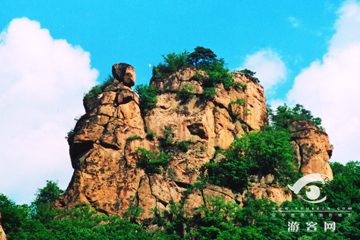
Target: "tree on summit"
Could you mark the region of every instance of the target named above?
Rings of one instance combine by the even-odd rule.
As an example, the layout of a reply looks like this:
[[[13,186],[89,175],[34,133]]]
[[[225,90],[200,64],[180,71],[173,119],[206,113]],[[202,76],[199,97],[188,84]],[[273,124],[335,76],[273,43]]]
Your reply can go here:
[[[207,66],[209,65],[216,60],[217,55],[209,48],[199,47],[199,46],[194,49],[195,51],[188,55],[188,63],[198,67],[202,65]]]

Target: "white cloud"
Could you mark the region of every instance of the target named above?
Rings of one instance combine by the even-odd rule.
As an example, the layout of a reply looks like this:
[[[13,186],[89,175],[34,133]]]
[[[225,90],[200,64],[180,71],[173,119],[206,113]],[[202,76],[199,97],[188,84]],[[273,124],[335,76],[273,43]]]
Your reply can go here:
[[[74,125],[73,118],[83,112],[82,101],[83,94],[94,85],[99,71],[90,67],[90,54],[79,47],[74,47],[65,40],[54,40],[47,29],[40,29],[40,23],[24,18],[12,20],[8,27],[0,35],[0,109],[1,115],[0,136],[0,145],[1,157],[0,192],[7,195],[18,203],[30,202],[38,188],[44,187],[47,180],[59,180],[60,187],[66,188],[71,178],[72,170],[69,156],[67,143],[64,138],[66,134]]]
[[[287,95],[289,101],[301,103],[306,108],[312,111],[313,115],[323,118],[323,125],[329,134],[330,142],[334,145],[335,149],[331,160],[344,163],[350,160],[360,160],[360,150],[359,146],[360,140],[360,74],[359,70],[360,54],[360,4],[352,1],[344,4],[339,11],[339,18],[336,22],[335,27],[336,32],[331,40],[328,52],[323,56],[322,61],[315,61],[307,68],[300,73],[295,79],[294,85]]]
[[[300,26],[301,22],[297,19],[293,17],[289,17],[288,19],[294,28],[296,28]]]
[[[286,79],[286,69],[285,65],[280,58],[277,53],[269,49],[265,50],[262,50],[256,53],[251,55],[247,55],[244,64],[238,69],[241,70],[245,68],[256,72],[256,76],[260,81],[260,83],[264,88],[267,94],[271,94],[271,88],[282,81]]]

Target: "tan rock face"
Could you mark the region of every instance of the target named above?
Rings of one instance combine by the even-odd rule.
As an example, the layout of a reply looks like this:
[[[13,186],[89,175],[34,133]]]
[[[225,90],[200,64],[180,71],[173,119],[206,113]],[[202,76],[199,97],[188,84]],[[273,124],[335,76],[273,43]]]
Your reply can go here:
[[[184,199],[184,194],[189,186],[198,181],[202,172],[201,167],[214,157],[215,150],[228,148],[234,139],[254,130],[260,130],[267,122],[264,90],[261,86],[240,75],[233,74],[236,83],[247,84],[247,89],[238,86],[225,89],[221,84],[216,86],[217,95],[208,100],[203,95],[203,79],[207,73],[198,71],[202,78],[195,77],[196,68],[183,68],[165,79],[152,79],[150,83],[159,90],[155,107],[149,110],[143,119],[139,106],[139,98],[130,88],[135,82],[135,73],[127,75],[134,69],[126,64],[114,64],[113,69],[115,81],[107,87],[104,92],[94,97],[84,99],[85,114],[76,124],[73,137],[69,138],[70,153],[74,174],[65,194],[60,197],[57,203],[59,208],[74,206],[78,202],[88,203],[102,213],[123,215],[131,206],[140,206],[143,210],[141,220],[153,217],[152,208],[163,210],[168,209],[170,203],[183,201],[187,210],[192,213],[210,197],[220,196],[229,201],[241,204],[246,197],[244,193],[235,195],[231,190],[208,184],[203,190],[196,189]],[[155,154],[158,150],[158,145],[164,144],[165,132],[171,130],[172,134],[166,136],[171,143],[164,147],[166,153],[170,155],[169,167],[160,169],[162,174],[148,172],[138,167],[139,156],[138,147],[150,150]],[[292,197],[278,186],[273,184],[274,176],[263,176],[247,190],[248,195],[257,198],[269,198],[279,203]],[[298,160],[301,164],[301,169],[308,172],[318,169],[313,164],[321,163],[325,167],[325,160],[309,158],[301,155],[300,149],[305,149],[306,143],[310,144],[309,139],[303,138],[299,131],[296,131],[293,146],[298,152]],[[176,94],[185,84],[192,86],[194,96],[187,99],[181,98]],[[314,142],[323,157],[329,146]],[[150,131],[155,133],[155,139],[151,141],[146,139],[145,126]],[[312,135],[311,141],[323,141],[322,136]],[[245,104],[233,104],[238,99],[243,99]],[[184,141],[189,145],[188,149],[178,144]],[[322,172],[327,173],[326,169]]]
[[[294,144],[295,155],[299,163],[300,161],[300,168],[303,174],[306,175],[313,173],[317,173],[326,175],[331,179],[333,178],[333,174],[328,161],[332,154],[333,149],[329,141],[328,135],[320,129],[309,123],[305,121],[299,121],[291,123],[292,134],[295,145]]]

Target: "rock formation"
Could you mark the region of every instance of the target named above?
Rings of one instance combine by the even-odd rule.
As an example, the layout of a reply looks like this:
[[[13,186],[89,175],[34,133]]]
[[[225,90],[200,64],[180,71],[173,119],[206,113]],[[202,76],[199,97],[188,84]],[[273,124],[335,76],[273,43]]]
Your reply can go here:
[[[299,121],[291,123],[292,135],[293,141],[292,142],[295,152],[295,160],[299,165],[301,172],[306,175],[313,173],[319,173],[324,175],[331,179],[333,178],[333,174],[328,161],[332,154],[333,149],[329,141],[328,135],[324,131],[305,121]]]
[[[125,64],[115,64],[113,68],[114,82],[105,88],[104,92],[94,97],[83,99],[86,112],[76,124],[73,136],[69,138],[70,154],[74,173],[66,192],[58,201],[58,207],[72,207],[78,202],[85,202],[96,208],[99,212],[122,215],[132,206],[140,206],[144,210],[140,218],[145,219],[153,217],[152,208],[165,209],[169,203],[181,201],[187,188],[198,180],[201,174],[201,167],[214,157],[215,149],[224,149],[230,146],[235,137],[239,138],[250,131],[262,129],[267,122],[267,110],[263,87],[243,75],[232,73],[233,78],[237,84],[233,87],[226,88],[221,84],[216,86],[216,96],[207,99],[203,94],[203,80],[207,73],[192,67],[183,67],[168,77],[161,79],[152,78],[150,84],[158,89],[157,104],[142,117],[138,97],[130,87],[135,84],[135,72],[132,66]],[[291,193],[278,186],[272,175],[266,176],[252,176],[251,185],[243,194],[235,194],[229,189],[209,184],[203,190],[195,190],[186,197],[185,209],[193,213],[197,207],[204,203],[206,197],[222,196],[226,200],[241,204],[244,198],[250,197],[259,198],[268,198],[278,203],[291,199]],[[329,174],[329,169],[327,164],[329,147],[327,143],[323,146],[319,141],[326,142],[325,135],[316,135],[313,130],[309,136],[303,130],[301,122],[294,126],[294,148],[303,171],[309,173],[322,169],[324,174]],[[166,131],[171,131],[171,143],[166,150],[172,154],[169,167],[161,174],[157,173],[149,174],[137,166],[139,158],[138,146],[156,153]],[[194,96],[186,99],[178,97],[178,93],[185,85],[193,87]],[[303,150],[312,144],[318,152],[317,156],[307,157]],[[183,140],[190,144],[189,149],[181,149],[179,145]],[[155,133],[155,140],[148,140],[146,131]],[[244,99],[246,104],[236,104],[236,99]],[[242,87],[246,84],[247,88]]]

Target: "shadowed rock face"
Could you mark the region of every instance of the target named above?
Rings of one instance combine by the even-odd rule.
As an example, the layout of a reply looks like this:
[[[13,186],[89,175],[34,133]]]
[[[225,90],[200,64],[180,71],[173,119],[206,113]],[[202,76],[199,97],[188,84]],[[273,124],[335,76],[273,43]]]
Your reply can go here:
[[[242,136],[250,131],[259,130],[267,123],[267,117],[264,90],[260,85],[251,81],[244,76],[233,74],[234,81],[247,84],[246,90],[238,86],[225,89],[221,84],[216,87],[217,96],[207,99],[202,95],[203,85],[202,78],[195,80],[194,75],[197,71],[202,77],[207,76],[205,72],[191,68],[183,68],[164,79],[151,79],[150,84],[158,89],[158,101],[155,107],[150,109],[143,118],[139,107],[139,99],[122,77],[130,69],[129,65],[114,64],[113,71],[115,81],[107,87],[104,92],[95,97],[84,99],[85,113],[76,124],[73,137],[69,138],[70,154],[74,173],[65,194],[60,197],[57,203],[59,207],[72,207],[78,202],[85,202],[97,208],[99,212],[121,215],[132,206],[139,206],[143,208],[142,219],[152,218],[153,214],[150,209],[155,208],[162,210],[168,208],[168,203],[181,201],[186,188],[198,180],[201,172],[200,168],[213,157],[216,149],[229,147],[234,138]],[[241,204],[245,197],[268,198],[279,203],[286,200],[291,200],[291,194],[284,192],[273,180],[273,176],[260,176],[244,193],[234,194],[231,190],[210,184],[202,190],[193,191],[187,198],[185,206],[186,210],[193,212],[204,202],[206,197],[223,196],[226,200]],[[137,167],[138,158],[138,147],[144,148],[156,153],[165,129],[173,131],[172,142],[165,150],[172,154],[169,167],[160,174],[148,174],[142,169]],[[195,95],[189,99],[180,98],[177,94],[184,84],[193,86]],[[191,140],[189,150],[179,148],[178,142]],[[155,138],[152,142],[146,139],[145,125],[147,130],[155,133]],[[231,104],[237,99],[245,99],[245,105]],[[304,162],[300,169],[306,169],[306,164],[301,153],[298,161]],[[134,141],[128,138],[138,136]],[[299,144],[295,138],[294,147]]]
[[[2,227],[1,222],[1,212],[0,214],[0,240],[7,240],[7,238],[5,232]]]

